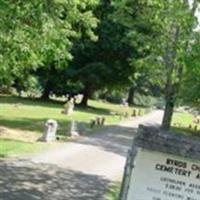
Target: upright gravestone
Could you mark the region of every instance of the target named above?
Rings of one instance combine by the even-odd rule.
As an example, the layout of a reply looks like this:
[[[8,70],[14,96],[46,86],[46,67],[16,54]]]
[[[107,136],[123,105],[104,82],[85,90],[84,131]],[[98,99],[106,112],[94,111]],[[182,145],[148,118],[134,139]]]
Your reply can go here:
[[[73,98],[71,99],[66,103],[64,105],[64,111],[61,112],[68,115],[69,115],[73,113],[74,109],[74,99]]]
[[[56,134],[58,125],[57,121],[56,121],[52,119],[48,120],[45,124],[45,130],[43,135],[41,139],[39,140],[46,142],[51,142],[56,140]]]
[[[125,169],[124,177],[120,195],[120,200],[200,200],[200,141],[185,136],[180,134],[176,134],[162,133],[159,129],[140,126],[137,137],[134,140],[133,145],[128,157]]]
[[[77,122],[73,120],[71,123],[70,131],[70,135],[73,139],[73,137],[78,137],[79,135],[77,124]]]

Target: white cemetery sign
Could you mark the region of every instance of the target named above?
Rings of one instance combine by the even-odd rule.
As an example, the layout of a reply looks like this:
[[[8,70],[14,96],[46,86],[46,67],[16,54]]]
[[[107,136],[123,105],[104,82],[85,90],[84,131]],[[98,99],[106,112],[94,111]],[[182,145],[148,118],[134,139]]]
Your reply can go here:
[[[165,154],[142,149],[140,149],[135,159],[135,167],[133,170],[131,178],[130,187],[127,200],[190,200],[200,200],[200,162],[196,162],[188,159],[183,159],[179,157],[168,154]]]
[[[139,132],[133,143],[132,149],[129,154],[126,166],[119,200],[200,200],[200,141],[196,139],[192,139],[188,137],[179,134],[165,133],[156,128],[140,126]]]

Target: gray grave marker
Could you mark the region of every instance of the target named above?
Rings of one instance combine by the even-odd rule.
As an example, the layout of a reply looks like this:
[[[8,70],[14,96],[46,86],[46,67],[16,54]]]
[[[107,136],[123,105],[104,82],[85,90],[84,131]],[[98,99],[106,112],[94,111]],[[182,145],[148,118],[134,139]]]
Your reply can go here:
[[[62,113],[65,114],[69,115],[73,113],[74,109],[74,100],[72,97],[72,99],[68,101],[68,102],[64,104],[64,111],[63,109]]]
[[[48,120],[45,124],[45,130],[43,135],[41,139],[39,140],[46,142],[51,142],[56,140],[56,134],[58,125],[57,121],[56,121],[52,119]]]
[[[73,137],[78,137],[79,135],[77,124],[77,122],[73,120],[71,123],[70,136]]]

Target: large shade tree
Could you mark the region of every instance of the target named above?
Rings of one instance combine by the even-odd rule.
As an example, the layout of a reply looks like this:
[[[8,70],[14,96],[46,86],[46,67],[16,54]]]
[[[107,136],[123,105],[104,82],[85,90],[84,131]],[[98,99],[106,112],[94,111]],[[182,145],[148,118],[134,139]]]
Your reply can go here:
[[[153,0],[141,1],[138,7],[133,6],[139,1],[133,0],[119,1],[119,11],[126,10],[121,17],[121,21],[129,25],[130,33],[135,32],[136,37],[140,37],[145,41],[147,46],[150,50],[150,54],[146,60],[145,65],[149,67],[157,75],[156,80],[160,79],[159,81],[163,88],[166,104],[162,126],[162,128],[167,130],[170,128],[174,107],[177,99],[180,95],[181,87],[185,84],[184,80],[186,69],[189,68],[187,60],[188,55],[195,51],[193,43],[196,42],[195,38],[197,34],[194,30],[197,25],[196,13],[198,2],[197,0],[192,1],[182,0],[172,1],[174,0],[164,0],[166,1]],[[154,34],[148,34],[152,37],[143,37],[136,32],[135,25],[137,23],[134,19],[136,9],[140,10],[141,14],[139,18],[141,26],[143,23],[145,27],[151,26],[151,29]],[[192,60],[190,60],[190,67],[192,64]],[[190,74],[190,69],[186,71]],[[131,40],[134,41],[134,36]],[[140,48],[141,44],[137,47]]]
[[[126,84],[128,75],[132,69],[132,67],[128,65],[127,59],[131,52],[129,47],[123,39],[126,30],[123,26],[118,23],[113,21],[112,16],[111,16],[114,11],[113,0],[100,0],[99,4],[94,11],[95,16],[99,21],[98,26],[95,32],[98,37],[96,41],[91,41],[84,37],[81,41],[77,41],[73,49],[74,59],[69,68],[69,73],[73,73],[73,81],[76,82],[77,81],[82,83],[83,88],[80,92],[84,95],[82,100],[81,105],[86,106],[89,98],[96,90],[102,89],[106,87],[112,88],[113,86],[117,87]]]
[[[145,27],[142,23],[139,27],[138,14],[139,10],[137,7],[139,3],[135,1],[134,8],[136,7],[135,12],[133,15],[133,19],[138,26],[134,25],[136,31],[131,33],[129,31],[130,27],[126,24],[121,22],[118,16],[120,16],[117,0],[101,0],[99,6],[95,9],[94,14],[99,19],[99,23],[96,32],[98,39],[95,43],[87,40],[78,41],[73,50],[74,54],[74,59],[69,69],[71,73],[74,73],[75,81],[80,81],[83,85],[83,90],[82,92],[84,96],[81,104],[85,106],[87,105],[87,100],[95,90],[118,88],[122,88],[131,84],[131,78],[135,72],[135,66],[131,60],[137,60],[146,56],[148,48],[144,41],[140,36],[149,32],[150,26]],[[130,40],[134,35],[135,41]],[[137,47],[141,44],[139,48]]]
[[[196,36],[190,44],[191,48],[193,51],[186,56],[186,64],[187,62],[184,78],[184,84],[181,88],[181,94],[182,100],[183,102],[191,104],[193,106],[199,107],[200,105],[200,60],[199,62],[200,48],[199,44],[200,42],[200,37],[198,33],[198,31]]]
[[[123,1],[115,1],[114,5],[116,9],[114,16],[114,20],[126,27],[127,30],[124,38],[134,51],[129,58],[129,65],[134,67],[134,71],[127,77],[130,81],[129,92],[127,100],[130,105],[134,103],[134,96],[137,92],[145,94],[152,92],[150,91],[154,86],[154,84],[158,84],[157,81],[153,80],[157,75],[154,72],[150,66],[149,58],[152,53],[152,41],[154,41],[157,34],[153,28],[154,23],[147,20],[147,16],[149,16],[151,12],[147,1],[127,0]]]
[[[194,29],[197,25],[197,20],[195,14],[197,7],[197,1],[193,1],[191,7],[188,1],[183,1],[167,1],[161,5],[159,5],[159,12],[155,10],[155,20],[160,21],[159,23],[160,37],[158,37],[157,43],[156,47],[160,53],[156,53],[160,58],[160,64],[161,70],[164,70],[165,92],[165,97],[166,103],[164,115],[162,123],[162,128],[166,130],[170,128],[171,123],[175,104],[179,96],[181,88],[185,83],[184,78],[187,66],[186,57],[194,51],[192,44],[191,46],[192,41],[195,41],[196,34]],[[186,71],[189,73],[191,71]],[[159,20],[156,19],[159,18]]]
[[[98,3],[98,0],[76,0],[72,1],[64,0],[43,0],[36,1],[32,0],[30,1],[18,0],[14,1],[10,0],[6,1],[0,0],[0,16],[1,14],[0,23],[0,71],[1,75],[0,80],[0,84],[8,84],[16,77],[18,78],[30,69],[33,70],[41,66],[45,67],[50,65],[52,62],[55,63],[56,67],[61,66],[69,60],[72,59],[70,52],[72,45],[72,41],[74,37],[80,37],[81,29],[85,27],[87,36],[94,37],[93,30],[96,26],[97,22],[92,13],[92,7]]]

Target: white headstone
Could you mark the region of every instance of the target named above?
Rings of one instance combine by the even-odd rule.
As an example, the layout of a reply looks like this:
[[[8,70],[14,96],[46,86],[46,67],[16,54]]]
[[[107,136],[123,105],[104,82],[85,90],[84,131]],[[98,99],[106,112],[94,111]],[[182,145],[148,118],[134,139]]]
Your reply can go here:
[[[70,137],[71,135],[72,139],[74,137],[78,137],[79,136],[78,129],[76,122],[76,121],[73,120],[71,123]]]
[[[71,100],[67,102],[64,106],[64,110],[65,108],[64,113],[69,115],[73,113],[74,109],[74,103],[72,98]]]
[[[41,141],[50,142],[55,141],[56,139],[56,135],[58,124],[56,120],[51,119],[49,120],[45,123],[45,130],[43,135],[41,139]]]

